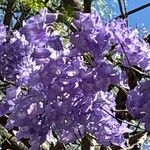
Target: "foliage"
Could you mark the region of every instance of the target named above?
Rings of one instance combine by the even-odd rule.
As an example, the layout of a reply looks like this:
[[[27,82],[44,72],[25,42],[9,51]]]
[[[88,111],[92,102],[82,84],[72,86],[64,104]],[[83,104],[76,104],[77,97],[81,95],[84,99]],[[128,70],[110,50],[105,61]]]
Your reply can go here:
[[[44,7],[44,3],[40,0],[21,0],[19,1],[25,5],[29,5],[27,6],[30,7],[32,10],[37,12],[38,11],[43,7]]]

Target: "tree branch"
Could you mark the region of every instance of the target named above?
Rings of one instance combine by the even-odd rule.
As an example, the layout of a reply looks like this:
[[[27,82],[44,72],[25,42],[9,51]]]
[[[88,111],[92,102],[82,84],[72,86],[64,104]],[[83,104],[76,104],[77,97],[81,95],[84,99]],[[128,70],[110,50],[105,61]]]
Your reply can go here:
[[[16,2],[16,0],[8,0],[7,7],[5,12],[4,21],[4,25],[7,25],[9,29],[11,21],[12,17],[12,13],[14,6]]]
[[[17,138],[9,133],[0,123],[0,135],[3,139],[7,139],[12,145],[16,150],[28,150],[28,149],[21,141],[17,141]]]
[[[91,13],[91,6],[92,0],[84,0],[84,12],[87,13]]]
[[[124,10],[125,13],[124,14],[126,19],[127,19],[126,12],[127,14],[127,10],[125,0],[123,0]]]
[[[89,134],[86,134],[82,139],[81,145],[81,149],[84,150],[90,150],[91,146],[91,141],[92,139]]]
[[[66,150],[65,146],[64,145],[64,144],[57,142],[56,145],[51,149],[54,150]]]
[[[23,20],[25,20],[28,15],[30,11],[30,8],[27,8],[27,9],[23,11],[17,22],[14,27],[14,29],[19,29],[22,25]]]
[[[61,0],[61,2],[60,6],[62,7],[63,6],[64,7],[69,6],[73,8],[76,8],[78,10],[82,10],[82,2],[79,0]]]

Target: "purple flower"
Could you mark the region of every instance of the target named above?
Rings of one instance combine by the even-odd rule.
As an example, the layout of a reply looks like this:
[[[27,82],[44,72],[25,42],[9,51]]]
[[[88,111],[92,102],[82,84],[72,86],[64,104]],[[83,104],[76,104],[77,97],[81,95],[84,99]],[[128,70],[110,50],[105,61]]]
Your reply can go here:
[[[138,119],[143,123],[145,123],[145,125],[146,129],[150,130],[149,122],[150,116],[149,117],[150,109],[149,111],[150,99],[150,80],[143,82],[134,90],[129,93],[128,99],[126,104],[127,108],[132,116]]]

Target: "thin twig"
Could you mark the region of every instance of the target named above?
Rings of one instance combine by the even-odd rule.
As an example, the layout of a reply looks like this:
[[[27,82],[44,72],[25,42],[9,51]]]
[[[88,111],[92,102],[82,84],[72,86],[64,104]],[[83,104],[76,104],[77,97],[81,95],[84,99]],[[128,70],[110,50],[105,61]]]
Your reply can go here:
[[[125,17],[123,9],[121,0],[118,0],[118,3],[121,15],[123,16],[124,19]]]
[[[128,63],[130,67],[131,68],[132,68],[132,66],[130,62],[126,52],[120,40],[118,38],[118,41],[123,51],[123,53],[124,53]],[[137,82],[139,81],[137,76],[135,72],[131,69],[132,72],[134,76],[135,77]],[[116,35],[115,34],[115,36],[116,36]]]
[[[123,0],[124,12],[124,16],[128,27],[128,16],[126,14],[127,12],[125,0]]]
[[[129,111],[125,110],[113,110],[115,109],[111,110],[114,112],[127,113]]]
[[[131,126],[141,129],[141,130],[146,131],[146,129],[144,129],[138,126],[138,127],[136,126],[138,125],[135,125],[127,121],[123,120],[119,118],[117,118],[118,120]],[[112,114],[106,110],[102,107],[101,106],[99,107],[109,115],[116,119],[116,117]]]
[[[150,78],[150,75],[146,74],[146,73],[135,68],[134,67],[122,66],[124,69],[128,69],[131,70],[131,69],[136,72],[140,74],[141,75],[143,75],[143,77],[148,78]]]
[[[126,19],[127,19],[126,12],[127,14],[127,10],[125,0],[123,0],[124,11],[125,13],[124,14]]]
[[[128,12],[127,11],[125,15],[128,16],[137,12],[148,7],[150,7],[150,3],[148,3],[144,5],[132,10]],[[119,18],[124,18],[124,15],[120,14],[122,15],[117,16],[116,19]]]
[[[124,53],[128,63],[130,67],[132,67],[128,57],[126,52],[122,44],[118,38],[119,45],[120,43],[121,49],[122,49]],[[116,35],[115,34],[115,36],[116,36]]]

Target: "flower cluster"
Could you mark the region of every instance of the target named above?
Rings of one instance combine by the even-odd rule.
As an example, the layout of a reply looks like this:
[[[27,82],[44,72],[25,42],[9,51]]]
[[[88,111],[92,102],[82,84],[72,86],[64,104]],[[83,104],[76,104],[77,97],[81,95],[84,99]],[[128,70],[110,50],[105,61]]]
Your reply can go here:
[[[126,26],[126,22],[122,19],[114,20],[104,23],[100,19],[96,14],[96,12],[90,15],[79,12],[76,16],[76,18],[73,23],[76,28],[77,28],[77,32],[71,34],[71,42],[77,47],[80,52],[91,52],[94,57],[95,60],[99,61],[101,56],[105,57],[103,56],[108,52],[112,52],[113,54],[118,53],[122,55],[123,59],[123,60],[122,64],[126,66],[137,66],[142,68],[143,69],[149,69],[150,53],[150,48],[149,44],[144,41],[139,37],[139,33],[137,29],[133,30],[132,30]]]
[[[20,32],[13,32],[12,35],[7,42],[1,44],[0,53],[2,55],[0,62],[4,61],[4,65],[0,64],[1,74],[5,77],[12,79],[16,79],[17,88],[14,85],[6,90],[7,94],[3,103],[0,107],[0,116],[9,113],[9,118],[6,126],[10,129],[14,127],[19,127],[16,135],[18,139],[24,138],[28,138],[31,145],[31,149],[38,149],[39,145],[44,142],[49,131],[54,131],[58,136],[60,142],[67,143],[72,142],[84,136],[86,132],[93,134],[99,143],[107,146],[111,144],[119,145],[123,147],[125,140],[123,134],[129,131],[124,123],[120,124],[115,118],[115,113],[111,111],[116,107],[114,94],[108,91],[108,84],[119,84],[120,80],[118,70],[113,67],[112,62],[106,59],[106,54],[110,52],[112,45],[115,45],[114,54],[117,52],[132,59],[130,63],[141,67],[148,67],[149,57],[148,45],[139,39],[138,35],[128,29],[122,21],[114,21],[106,23],[103,23],[101,19],[96,13],[86,14],[79,12],[78,11],[72,25],[77,30],[70,33],[70,43],[68,48],[65,47],[62,38],[55,29],[55,25],[58,14],[50,14],[45,10],[41,10],[39,14],[28,19],[20,30]],[[126,65],[127,58],[125,57],[122,63]],[[2,24],[0,29],[5,33],[4,27]],[[6,41],[4,36],[2,41]],[[132,56],[136,57],[136,61],[132,57]]]
[[[147,81],[146,81],[140,84],[135,90],[131,91],[130,92],[128,98],[127,105],[126,103],[127,107],[127,108],[132,115],[137,119],[138,119],[143,123],[145,123],[145,126],[147,130],[150,130],[149,120],[150,120],[149,112],[150,96],[150,80],[149,80]]]
[[[139,33],[137,29],[133,30],[132,30],[126,26],[126,22],[122,20],[115,20],[108,22],[106,25],[106,30],[110,33],[111,37],[110,43],[115,45],[114,51],[123,54],[124,62],[123,60],[123,65],[128,66],[136,66],[140,67],[144,70],[149,68],[150,54],[150,48],[149,44],[144,41],[139,37]]]
[[[18,31],[12,33],[10,30],[6,38],[6,35],[4,39],[4,36],[3,39],[0,41],[3,41],[4,42],[0,44],[0,77],[3,78],[4,78],[15,81],[17,75],[20,73],[18,71],[20,64],[21,66],[22,60],[27,54],[29,50],[28,42],[25,39],[23,35],[22,37]],[[5,35],[5,30],[3,29],[4,31],[3,36]],[[3,28],[5,28],[4,26]]]

